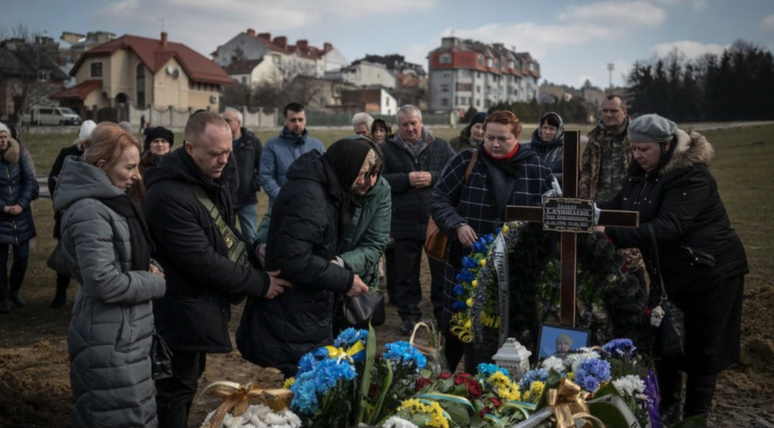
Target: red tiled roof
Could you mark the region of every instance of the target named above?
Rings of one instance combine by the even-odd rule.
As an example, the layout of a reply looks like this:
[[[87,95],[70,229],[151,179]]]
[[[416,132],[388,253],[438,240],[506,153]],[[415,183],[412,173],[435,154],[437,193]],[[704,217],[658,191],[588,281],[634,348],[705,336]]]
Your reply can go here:
[[[190,79],[196,82],[222,84],[232,84],[233,80],[227,76],[223,69],[214,62],[181,43],[167,42],[165,46],[161,46],[161,40],[129,35],[125,35],[87,51],[81,55],[72,69],[70,74],[74,76],[80,66],[85,59],[93,57],[109,56],[120,49],[128,49],[135,53],[142,63],[151,70],[154,74],[163,67],[171,58],[175,58],[180,64]]]
[[[55,99],[78,99],[83,100],[94,90],[102,86],[102,80],[87,80],[83,82],[65,90],[52,95],[48,98]]]

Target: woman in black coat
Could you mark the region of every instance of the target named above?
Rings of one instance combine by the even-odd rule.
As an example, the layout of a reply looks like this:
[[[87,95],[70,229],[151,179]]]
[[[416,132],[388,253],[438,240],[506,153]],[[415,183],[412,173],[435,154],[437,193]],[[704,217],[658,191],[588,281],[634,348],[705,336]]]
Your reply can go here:
[[[560,184],[562,183],[563,153],[564,130],[562,118],[556,113],[552,112],[547,112],[540,118],[538,128],[533,132],[531,141],[530,148],[551,171]]]
[[[38,185],[31,168],[22,157],[20,144],[12,139],[10,130],[4,124],[0,124],[0,309],[0,313],[9,313],[9,299],[15,306],[24,307],[25,303],[19,294],[26,272],[29,256],[29,241],[36,236],[36,232],[31,207],[33,195]],[[14,259],[9,277],[7,270],[9,246],[13,249],[13,255]]]
[[[643,115],[631,122],[628,131],[635,159],[620,191],[613,200],[601,203],[600,208],[634,210],[640,212],[640,226],[636,228],[596,227],[608,235],[619,248],[641,248],[651,275],[653,294],[659,297],[658,268],[662,274],[667,297],[685,313],[685,352],[682,358],[659,358],[656,363],[661,395],[661,412],[666,424],[680,420],[681,389],[681,372],[688,373],[684,417],[710,413],[718,373],[739,359],[744,275],[749,272],[742,242],[731,226],[715,180],[709,170],[713,149],[703,136],[678,130],[675,123],[657,115]],[[653,227],[658,253],[658,261],[648,228]]]
[[[315,150],[300,156],[288,169],[287,182],[282,188],[273,206],[266,250],[266,270],[281,271],[281,276],[294,285],[273,301],[249,299],[237,333],[237,345],[244,358],[256,364],[278,368],[288,377],[296,373],[299,359],[310,350],[334,343],[332,330],[334,295],[357,296],[367,291],[368,287],[358,276],[336,262],[336,255],[340,254],[355,207],[353,188],[362,184],[376,162],[376,154],[369,145],[355,140],[345,139],[334,143],[323,156]]]

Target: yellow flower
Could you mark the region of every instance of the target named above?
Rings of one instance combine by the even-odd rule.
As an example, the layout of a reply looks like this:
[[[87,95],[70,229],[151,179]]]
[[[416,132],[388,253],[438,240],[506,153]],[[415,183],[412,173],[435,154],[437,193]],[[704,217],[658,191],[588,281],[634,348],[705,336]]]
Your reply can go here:
[[[473,302],[472,299],[473,298],[468,298],[470,299],[467,299],[466,303],[467,307],[472,307]]]
[[[545,387],[545,383],[540,381],[533,381],[530,387],[530,395],[533,395],[537,397],[541,396]]]
[[[567,379],[572,380],[574,379],[574,372],[568,372],[567,375]]]
[[[509,378],[500,372],[495,372],[489,377],[487,381],[494,386],[497,394],[501,399],[508,400],[521,400],[522,397],[517,384],[513,383]]]
[[[429,423],[431,427],[445,428],[449,428],[448,420],[444,416],[444,412],[440,405],[436,402],[432,402],[432,415],[431,419]]]
[[[482,265],[482,267],[486,265],[486,259],[483,259],[479,261],[481,267]]]
[[[399,411],[406,409],[413,415],[420,413],[432,416],[428,424],[432,427],[443,428],[449,428],[448,420],[445,418],[443,408],[436,402],[431,402],[430,404],[426,404],[417,399],[409,399],[402,402],[398,410]]]
[[[295,382],[295,377],[291,377],[287,379],[286,379],[282,387],[284,389],[289,389]]]
[[[506,225],[503,225],[502,229],[502,233],[505,234],[509,229],[510,228]]]
[[[473,287],[477,287],[478,283],[477,280],[474,279],[471,284]]]

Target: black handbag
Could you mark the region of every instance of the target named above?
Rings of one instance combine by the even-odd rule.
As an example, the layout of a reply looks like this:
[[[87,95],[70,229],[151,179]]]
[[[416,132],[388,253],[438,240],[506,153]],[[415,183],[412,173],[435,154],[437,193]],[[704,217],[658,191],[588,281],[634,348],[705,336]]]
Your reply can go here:
[[[343,297],[342,310],[343,317],[347,324],[360,328],[367,328],[370,319],[371,326],[379,326],[384,324],[386,318],[385,313],[384,293],[380,290],[374,289],[355,297]]]
[[[172,360],[173,354],[164,340],[156,331],[154,327],[152,334],[152,339],[150,356],[152,365],[152,380],[158,380],[172,377]]]
[[[660,300],[658,306],[652,311],[656,311],[659,307],[664,313],[660,324],[656,330],[656,334],[655,351],[657,355],[667,358],[677,358],[684,355],[685,337],[685,315],[674,303],[668,300],[663,279],[661,273],[657,242],[655,237],[655,233],[651,224],[647,224],[654,251],[658,278],[660,289]]]

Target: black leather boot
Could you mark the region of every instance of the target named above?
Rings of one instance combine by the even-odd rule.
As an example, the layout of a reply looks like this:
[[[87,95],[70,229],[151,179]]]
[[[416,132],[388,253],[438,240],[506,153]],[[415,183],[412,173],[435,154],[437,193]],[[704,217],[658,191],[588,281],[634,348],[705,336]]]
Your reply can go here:
[[[660,404],[659,409],[664,427],[668,427],[674,425],[682,419],[681,410],[682,374],[669,360],[663,359],[656,362],[656,370],[660,394]]]
[[[17,291],[16,291],[11,294],[10,299],[10,300],[15,306],[20,307],[25,307],[26,305],[24,301],[20,296],[19,292]]]
[[[717,380],[717,375],[711,375],[699,376],[688,374],[686,386],[686,400],[684,408],[684,414],[686,418],[697,415],[708,415],[712,408],[712,401]]]

